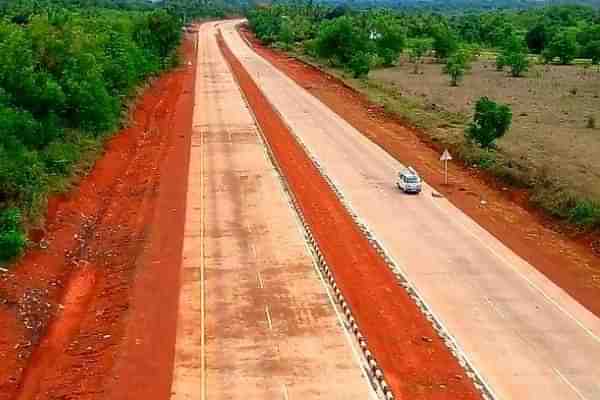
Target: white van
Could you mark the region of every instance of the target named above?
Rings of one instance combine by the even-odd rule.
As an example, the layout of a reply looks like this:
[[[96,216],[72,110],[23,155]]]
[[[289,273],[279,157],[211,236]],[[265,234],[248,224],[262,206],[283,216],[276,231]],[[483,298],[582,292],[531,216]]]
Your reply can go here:
[[[422,183],[421,179],[417,173],[412,167],[408,167],[408,168],[401,171],[398,175],[397,185],[399,189],[406,193],[420,193],[422,189]]]

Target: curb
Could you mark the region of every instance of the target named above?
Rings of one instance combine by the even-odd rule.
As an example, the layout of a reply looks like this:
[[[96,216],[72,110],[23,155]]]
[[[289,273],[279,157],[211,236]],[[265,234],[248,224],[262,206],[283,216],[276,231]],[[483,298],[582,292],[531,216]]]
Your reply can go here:
[[[305,218],[296,200],[295,196],[291,192],[278,164],[273,162],[280,175],[286,191],[289,193],[292,206],[295,210],[301,222],[308,243],[316,258],[318,267],[333,293],[336,301],[344,314],[349,330],[353,333],[361,351],[367,362],[369,370],[379,385],[386,400],[394,400],[395,398],[385,378],[383,371],[370,351],[366,339],[362,334],[350,308],[336,282],[335,278],[324,257],[316,239],[315,239],[310,227]],[[268,148],[269,157],[273,158],[269,146]]]

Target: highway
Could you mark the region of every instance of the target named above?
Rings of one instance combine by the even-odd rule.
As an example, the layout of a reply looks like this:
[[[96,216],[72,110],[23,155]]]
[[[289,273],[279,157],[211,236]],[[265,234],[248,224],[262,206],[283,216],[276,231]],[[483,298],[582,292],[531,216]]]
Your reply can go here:
[[[263,91],[268,99],[343,196],[346,203],[371,232],[456,342],[464,355],[486,383],[496,399],[600,400],[600,321],[564,292],[445,199],[432,196],[433,189],[426,185],[420,196],[402,195],[394,185],[395,176],[403,166],[320,102],[251,50],[237,32],[234,26],[240,21],[229,21],[220,25],[225,41]]]
[[[196,88],[183,258],[175,363],[171,400],[236,399],[376,399],[376,395],[363,371],[362,362],[314,264],[298,220],[263,144],[253,118],[217,45],[215,23],[206,23],[200,26]]]

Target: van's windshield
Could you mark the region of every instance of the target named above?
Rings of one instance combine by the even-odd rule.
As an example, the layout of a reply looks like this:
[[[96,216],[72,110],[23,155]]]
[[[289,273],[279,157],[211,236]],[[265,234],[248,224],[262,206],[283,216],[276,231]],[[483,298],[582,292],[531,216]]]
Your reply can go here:
[[[418,183],[419,181],[418,177],[414,176],[409,176],[405,177],[406,182],[411,183]]]

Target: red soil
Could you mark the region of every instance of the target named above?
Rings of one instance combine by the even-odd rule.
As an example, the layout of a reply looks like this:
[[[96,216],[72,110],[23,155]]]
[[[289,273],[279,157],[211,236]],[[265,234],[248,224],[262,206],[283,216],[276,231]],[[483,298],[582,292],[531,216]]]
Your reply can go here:
[[[73,192],[51,199],[43,235],[49,247],[31,249],[20,262],[0,278],[0,400],[17,399],[81,399],[124,398],[165,399],[169,397],[173,362],[179,283],[179,269],[182,245],[186,182],[188,166],[195,67],[187,65],[188,60],[195,64],[195,43],[188,37],[183,46],[184,66],[157,79],[140,98],[132,114],[132,125],[115,135],[107,144],[105,154]]]
[[[398,283],[388,267],[370,244],[319,172],[244,68],[220,38],[220,46],[242,89],[302,211],[311,227],[320,247],[368,342],[370,349],[381,366],[396,397],[400,399],[413,399],[435,400],[479,399],[480,395],[450,352],[436,334],[432,326]]]
[[[596,234],[573,234],[565,231],[565,227],[529,206],[527,193],[508,188],[484,172],[454,161],[449,165],[450,185],[443,184],[443,167],[439,160],[442,149],[428,139],[426,133],[410,127],[398,118],[384,112],[383,108],[374,104],[338,79],[316,68],[263,45],[242,27],[241,31],[256,52],[329,107],[367,137],[405,165],[413,165],[429,184],[445,195],[450,201],[569,294],[594,314],[600,317],[600,237]],[[482,205],[481,200],[485,200],[488,204]]]

